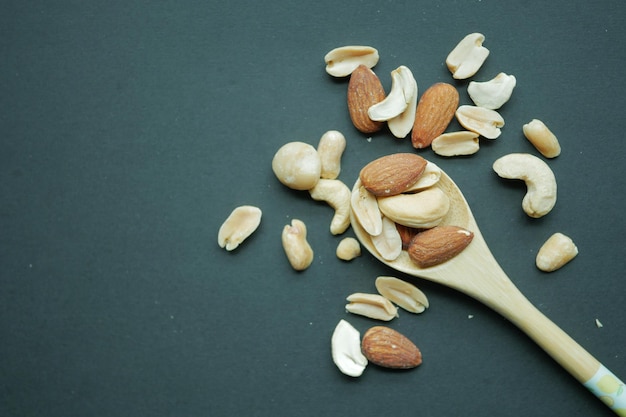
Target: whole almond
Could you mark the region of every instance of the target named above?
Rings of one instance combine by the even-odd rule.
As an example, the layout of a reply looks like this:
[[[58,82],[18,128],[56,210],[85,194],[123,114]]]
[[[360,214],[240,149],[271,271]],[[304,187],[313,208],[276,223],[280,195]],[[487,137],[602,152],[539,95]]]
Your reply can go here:
[[[428,147],[434,139],[443,133],[447,128],[454,116],[459,103],[459,94],[456,88],[450,84],[446,83],[436,83],[427,89],[423,94],[418,103],[411,137],[413,147],[417,149]]]
[[[379,158],[366,165],[360,172],[360,179],[364,188],[377,197],[382,196],[390,196],[399,194],[405,191],[419,179],[425,169],[427,162],[424,158],[418,155],[409,153],[396,153]]]
[[[385,92],[381,82],[377,76],[371,69],[364,65],[360,65],[351,74],[347,92],[347,100],[350,117],[355,127],[363,133],[373,133],[379,131],[384,126],[384,122],[375,121],[371,120],[368,114],[368,110],[371,106],[380,102],[385,98]]]
[[[474,235],[472,232],[460,227],[454,226],[437,226],[420,233],[414,236],[407,250],[410,259],[420,267],[425,268],[431,267],[442,263],[454,257],[463,251],[471,242]]]
[[[367,331],[362,338],[361,347],[363,354],[370,362],[383,367],[397,369],[407,369],[414,368],[422,363],[422,356],[418,347],[404,335],[393,329],[383,326],[374,326]]]

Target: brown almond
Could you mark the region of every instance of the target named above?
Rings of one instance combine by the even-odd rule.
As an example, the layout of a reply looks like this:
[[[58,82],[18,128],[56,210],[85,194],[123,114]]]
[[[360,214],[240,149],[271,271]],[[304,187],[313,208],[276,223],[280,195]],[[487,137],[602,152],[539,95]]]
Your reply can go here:
[[[418,347],[404,335],[393,329],[383,326],[374,326],[365,333],[362,340],[361,347],[363,355],[371,362],[382,367],[397,369],[407,369],[414,368],[422,363],[422,356]]]
[[[396,228],[401,237],[402,245],[403,250],[407,250],[414,236],[423,229],[418,229],[411,227],[399,224],[400,223],[395,223]]]
[[[427,89],[423,94],[418,103],[411,137],[413,147],[418,149],[428,147],[435,138],[444,133],[454,116],[459,104],[459,94],[456,88],[450,84],[446,83],[436,83]]]
[[[360,65],[351,74],[347,92],[347,100],[350,117],[355,127],[363,133],[373,133],[379,131],[385,123],[371,120],[368,114],[368,109],[373,105],[381,101],[385,98],[385,92],[381,82],[377,76],[371,69],[364,65]]]
[[[422,157],[418,155],[409,153],[396,153],[379,158],[366,165],[360,172],[360,179],[362,184],[368,191],[376,196],[390,196],[399,194],[405,191],[418,180],[424,171],[427,161]]]
[[[460,227],[454,226],[437,226],[415,235],[411,242],[407,251],[410,258],[416,265],[422,268],[428,268],[442,263],[451,259],[463,251],[471,242],[474,235],[472,232]]]

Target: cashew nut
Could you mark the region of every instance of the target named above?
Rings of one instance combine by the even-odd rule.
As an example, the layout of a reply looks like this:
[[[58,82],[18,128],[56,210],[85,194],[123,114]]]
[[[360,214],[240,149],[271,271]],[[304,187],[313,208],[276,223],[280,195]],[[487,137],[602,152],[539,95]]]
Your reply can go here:
[[[560,268],[577,256],[578,252],[578,249],[571,238],[561,233],[554,233],[541,247],[538,252],[536,258],[536,266],[541,270],[547,272],[551,272]]]
[[[317,201],[325,201],[336,211],[331,222],[330,230],[333,235],[341,234],[346,231],[350,224],[350,211],[351,191],[342,181],[335,179],[319,179],[318,183],[309,191],[312,198]]]
[[[378,198],[378,205],[382,214],[395,222],[405,226],[416,228],[430,228],[439,224],[448,212],[450,207],[450,203],[449,198],[446,193],[439,188],[433,187],[414,194],[403,194],[387,197],[382,197]]]
[[[418,90],[416,82],[411,71],[405,66],[401,66],[391,72],[392,84],[390,92],[384,100],[372,106],[368,110],[368,114],[371,120],[378,121],[387,121],[389,127],[392,134],[398,138],[404,138],[408,133],[412,129],[416,111]]]
[[[527,215],[534,218],[539,218],[549,213],[556,203],[557,195],[557,184],[554,174],[548,165],[541,159],[533,155],[525,153],[513,153],[504,156],[496,160],[493,165],[493,169],[500,177],[508,179],[519,179],[525,181],[527,188],[527,192],[522,201],[522,206]]]
[[[349,75],[360,65],[364,65],[370,68],[374,67],[380,58],[378,52],[375,48],[368,46],[349,45],[336,48],[330,51],[325,55],[324,60],[326,64],[326,72],[335,77],[344,77]]]
[[[272,161],[272,168],[274,173],[280,182],[290,188],[297,190],[308,190],[314,187],[320,179],[321,171],[321,161],[317,150],[312,146],[303,142],[294,141],[283,145],[275,154]]]
[[[224,248],[228,251],[231,251],[238,247],[243,241],[255,231],[260,224],[262,213],[258,207],[245,205],[236,207],[222,225],[218,232],[218,243],[220,247]]]
[[[361,344],[360,333],[350,324],[345,320],[341,319],[337,325],[331,337],[331,352],[333,361],[340,371],[346,375],[354,377],[358,377],[362,374],[368,363],[367,359],[363,354],[361,350]]]
[[[309,267],[313,260],[314,256],[314,252],[306,239],[307,233],[306,225],[300,220],[292,218],[291,225],[285,225],[282,232],[282,244],[286,255],[292,267],[298,271],[304,270]]]
[[[321,178],[328,179],[336,179],[339,175],[341,168],[341,158],[346,146],[346,140],[344,136],[340,131],[332,130],[324,133],[320,139],[317,150],[321,163]]]
[[[524,125],[523,126],[523,132],[525,136],[542,155],[547,158],[553,158],[560,155],[561,149],[558,139],[541,120],[533,119],[532,121]]]
[[[494,110],[498,109],[508,101],[516,84],[516,77],[502,72],[491,80],[484,82],[471,81],[467,88],[468,93],[475,104],[480,107]]]
[[[481,45],[485,39],[484,35],[479,33],[471,33],[464,37],[449,54],[446,59],[446,65],[452,74],[454,79],[466,79],[474,75],[480,68],[489,54],[489,50]]]

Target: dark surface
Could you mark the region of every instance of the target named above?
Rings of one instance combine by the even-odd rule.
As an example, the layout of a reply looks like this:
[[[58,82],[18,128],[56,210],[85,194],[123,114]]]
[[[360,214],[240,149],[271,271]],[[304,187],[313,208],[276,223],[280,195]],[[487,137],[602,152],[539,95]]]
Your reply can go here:
[[[300,140],[316,145],[325,130],[340,129],[348,140],[340,178],[351,186],[363,164],[383,154],[412,150],[410,143],[383,132],[368,141],[350,125],[345,102],[346,80],[334,80],[324,72],[323,55],[334,47],[350,44],[374,45],[382,56],[375,70],[388,90],[391,70],[402,64],[413,70],[421,92],[437,81],[453,82],[443,60],[466,33],[481,31],[492,54],[473,80],[484,81],[503,71],[518,77],[513,97],[500,111],[506,121],[501,138],[481,141],[480,153],[468,158],[443,159],[426,150],[419,153],[442,166],[463,189],[487,241],[506,272],[534,304],[620,377],[626,377],[626,322],[624,318],[624,118],[626,83],[624,78],[626,6],[622,1],[385,1],[297,2],[115,1],[87,1],[3,1],[0,15],[0,416],[373,416],[384,415],[457,416],[609,416],[614,414],[510,323],[468,297],[429,282],[413,280],[428,296],[432,307],[419,317],[406,313],[388,324],[411,338],[423,351],[424,363],[413,371],[391,372],[371,365],[359,380],[341,375],[330,358],[330,336],[339,319],[346,319],[362,332],[378,322],[345,313],[345,297],[354,291],[373,292],[376,275],[397,275],[367,254],[347,264],[336,259],[334,251],[340,238],[328,232],[332,209],[278,183],[270,169],[273,153],[286,142]],[[559,136],[564,153],[549,163],[558,178],[559,200],[553,212],[539,220],[530,219],[520,210],[524,184],[499,179],[490,166],[497,157],[512,152],[536,152],[520,133],[522,124],[539,117]],[[264,210],[261,227],[237,250],[229,254],[216,245],[218,228],[234,207],[255,204]],[[305,221],[316,257],[309,270],[296,274],[287,263],[279,240],[282,227],[295,217]],[[573,237],[581,255],[552,275],[539,272],[534,265],[536,250],[556,230]],[[469,103],[465,82],[457,82],[463,103]]]

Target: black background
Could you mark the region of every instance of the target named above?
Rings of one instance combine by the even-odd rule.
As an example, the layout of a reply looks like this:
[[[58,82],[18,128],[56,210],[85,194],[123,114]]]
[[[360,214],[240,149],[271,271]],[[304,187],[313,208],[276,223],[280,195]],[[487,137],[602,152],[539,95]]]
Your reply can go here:
[[[618,376],[626,376],[626,322],[624,318],[624,117],[626,82],[624,78],[626,7],[622,1],[318,1],[314,2],[176,1],[2,1],[0,13],[0,416],[366,416],[391,415],[450,416],[609,416],[614,414],[510,323],[476,302],[447,288],[394,273],[366,253],[350,263],[340,262],[333,253],[340,238],[328,233],[332,209],[278,183],[271,170],[271,160],[278,147],[295,139],[316,145],[324,131],[338,129],[348,138],[339,179],[351,186],[363,165],[378,156],[412,149],[409,139],[399,140],[384,132],[369,139],[352,127],[345,105],[346,82],[326,75],[322,58],[331,48],[351,44],[374,45],[382,57],[375,70],[388,90],[391,70],[403,64],[411,68],[421,92],[438,80],[458,86],[462,104],[468,104],[467,81],[454,82],[444,63],[447,53],[469,32],[482,32],[491,55],[473,79],[484,82],[502,71],[517,76],[517,86],[510,101],[499,111],[507,122],[499,139],[481,141],[481,151],[467,158],[440,158],[427,149],[418,153],[442,166],[460,186],[496,259],[528,298]],[[341,375],[330,358],[330,335],[342,317],[362,332],[378,322],[344,312],[345,297],[354,292],[374,292],[374,278],[390,274],[412,280],[429,296],[431,307],[421,315],[404,314],[388,324],[411,338],[423,351],[424,363],[413,371],[393,372],[370,365],[358,380]],[[550,163],[560,187],[555,209],[543,219],[529,219],[521,209],[524,183],[500,180],[491,168],[492,161],[509,152],[536,152],[523,136],[521,126],[536,117],[542,120],[557,134],[564,152]],[[262,226],[231,254],[217,246],[217,230],[233,208],[246,203],[263,209]],[[298,274],[289,267],[280,243],[281,229],[295,217],[306,222],[316,259],[308,270]],[[543,274],[533,264],[538,247],[557,230],[571,236],[581,254],[558,272]]]

